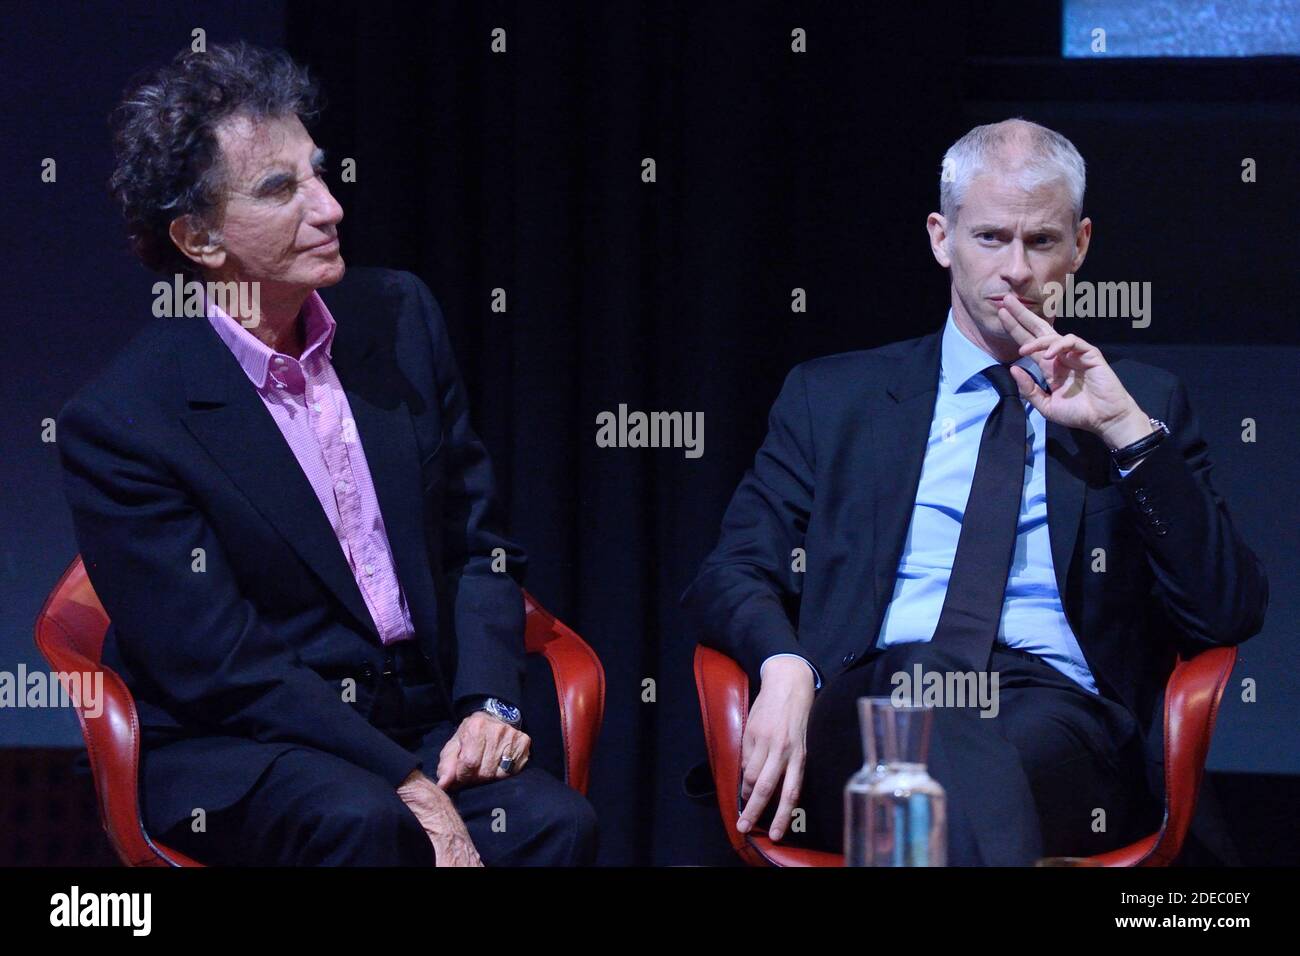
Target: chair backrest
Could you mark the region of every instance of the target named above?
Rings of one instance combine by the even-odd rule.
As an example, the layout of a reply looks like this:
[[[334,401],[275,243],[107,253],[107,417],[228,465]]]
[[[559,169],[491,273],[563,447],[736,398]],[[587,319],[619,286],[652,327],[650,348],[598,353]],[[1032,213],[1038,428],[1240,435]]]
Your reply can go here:
[[[77,556],[66,569],[42,608],[37,620],[36,643],[51,665],[63,661],[78,666],[86,662],[98,664],[101,658],[103,642],[109,623],[109,619],[92,587],[81,558]]]

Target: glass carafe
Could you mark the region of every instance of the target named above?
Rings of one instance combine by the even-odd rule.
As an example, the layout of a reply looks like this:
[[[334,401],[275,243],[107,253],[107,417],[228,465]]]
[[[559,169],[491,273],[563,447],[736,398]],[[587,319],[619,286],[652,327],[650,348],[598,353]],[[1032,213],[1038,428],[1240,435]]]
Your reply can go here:
[[[850,779],[845,789],[845,866],[945,866],[947,845],[946,802],[944,790],[925,769],[934,710],[927,706],[895,705],[890,697],[863,697],[857,700],[865,759],[862,769]]]

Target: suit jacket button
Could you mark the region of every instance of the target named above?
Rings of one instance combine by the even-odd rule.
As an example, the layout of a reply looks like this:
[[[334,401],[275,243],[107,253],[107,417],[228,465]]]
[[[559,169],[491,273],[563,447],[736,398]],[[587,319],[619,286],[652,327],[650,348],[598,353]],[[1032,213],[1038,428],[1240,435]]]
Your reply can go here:
[[[854,652],[848,652],[842,659],[842,664],[847,665],[855,659],[856,655]]]

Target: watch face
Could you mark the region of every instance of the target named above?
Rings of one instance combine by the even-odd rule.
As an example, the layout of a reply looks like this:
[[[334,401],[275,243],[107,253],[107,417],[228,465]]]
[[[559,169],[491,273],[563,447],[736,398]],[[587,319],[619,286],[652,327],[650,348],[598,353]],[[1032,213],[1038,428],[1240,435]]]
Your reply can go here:
[[[496,698],[489,698],[487,701],[487,708],[496,716],[505,721],[513,724],[519,722],[521,716],[521,712],[518,708],[505,703]]]

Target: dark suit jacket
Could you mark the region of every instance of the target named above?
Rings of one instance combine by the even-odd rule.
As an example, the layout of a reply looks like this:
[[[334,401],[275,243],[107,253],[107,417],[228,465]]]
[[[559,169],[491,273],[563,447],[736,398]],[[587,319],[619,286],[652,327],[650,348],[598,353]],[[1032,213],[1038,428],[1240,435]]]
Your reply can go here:
[[[915,501],[938,385],[941,331],[867,351],[828,356],[793,368],[771,410],[768,435],[725,511],[720,541],[683,597],[704,642],[739,660],[756,688],[760,663],[773,653],[788,652],[805,655],[829,681],[874,645],[889,600]],[[1051,552],[1063,607],[1102,694],[1123,704],[1139,720],[1151,764],[1163,761],[1163,695],[1175,651],[1236,644],[1260,631],[1269,593],[1263,566],[1234,529],[1226,504],[1211,485],[1209,455],[1181,381],[1166,371],[1122,357],[1122,350],[1106,350],[1111,366],[1143,411],[1166,422],[1173,433],[1122,480],[1100,438],[1047,422],[1047,503]],[[806,549],[806,571],[792,571],[792,550]],[[1105,549],[1106,573],[1090,570],[1097,548]],[[1159,767],[1150,767],[1149,782],[1161,781]]]
[[[78,543],[92,583],[111,620],[103,660],[123,677],[136,699],[143,735],[141,799],[149,826],[166,829],[200,807],[217,810],[243,796],[274,757],[295,745],[326,751],[381,776],[395,787],[419,764],[416,757],[373,726],[324,674],[368,664],[377,672],[385,652],[334,532],[291,450],[234,357],[205,318],[154,319],[64,406],[57,420],[58,445]],[[464,699],[481,693],[520,702],[523,666],[523,551],[500,534],[490,460],[470,424],[467,403],[440,309],[424,283],[409,273],[351,268],[339,285],[320,291],[337,324],[332,354],[375,485],[397,570],[421,648],[443,681],[449,718]],[[492,572],[495,548],[503,548],[509,573]],[[200,547],[207,569],[192,570]]]

